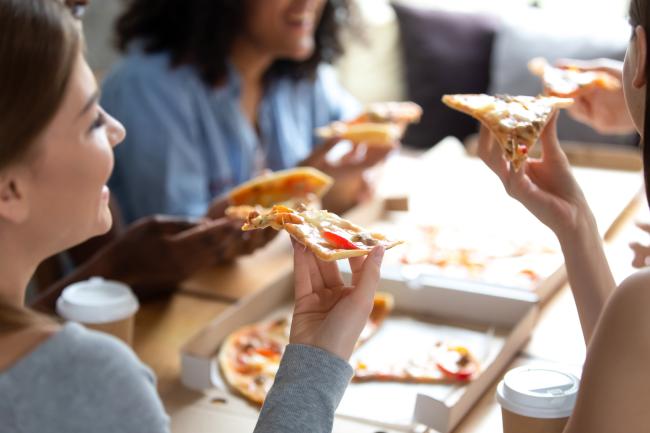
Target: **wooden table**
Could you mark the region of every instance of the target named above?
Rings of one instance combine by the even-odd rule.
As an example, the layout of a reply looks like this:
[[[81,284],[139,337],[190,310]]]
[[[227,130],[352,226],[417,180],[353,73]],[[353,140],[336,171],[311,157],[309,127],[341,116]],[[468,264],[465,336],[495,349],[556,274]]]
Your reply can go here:
[[[249,292],[253,288],[248,285],[256,277],[246,273],[247,266],[233,266],[225,274],[221,271],[209,271],[188,282],[181,291],[165,299],[143,305],[137,316],[134,348],[140,358],[154,370],[158,377],[158,389],[167,408],[195,400],[199,395],[182,387],[179,379],[180,367],[179,352],[182,345],[193,335],[230,305],[232,301]],[[542,314],[529,342],[512,363],[512,367],[533,362],[559,362],[580,368],[584,360],[585,348],[576,310],[570,288],[566,285],[554,295],[543,307]],[[634,229],[632,222],[637,218],[648,219],[647,206],[643,200],[640,200],[628,209],[615,230],[610,230],[607,249],[617,281],[634,271],[628,263],[631,256],[626,244],[631,240],[639,239],[640,233]],[[501,414],[494,396],[496,384],[493,385],[454,431],[465,433],[501,431]],[[278,237],[269,248],[243,260],[260,264],[256,269],[257,276],[275,274],[291,266],[291,262],[283,253],[279,259],[276,253],[287,250],[290,246],[284,237]],[[201,291],[201,279],[209,279],[218,274],[226,286],[232,288],[234,281],[241,290],[226,290],[220,298]]]

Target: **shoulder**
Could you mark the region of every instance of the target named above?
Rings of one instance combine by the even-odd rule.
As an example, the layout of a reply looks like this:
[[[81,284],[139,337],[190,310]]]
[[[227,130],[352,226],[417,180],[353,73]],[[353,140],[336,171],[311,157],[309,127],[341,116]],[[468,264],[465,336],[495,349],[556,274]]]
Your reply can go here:
[[[140,98],[148,96],[182,98],[192,92],[201,81],[195,70],[191,67],[182,65],[178,66],[172,65],[168,52],[146,53],[139,50],[131,49],[111,70],[102,83],[102,103],[111,102],[118,96],[122,98]]]
[[[613,294],[609,302],[614,308],[626,308],[641,309],[647,312],[650,308],[650,268],[646,268],[635,273],[623,281]]]
[[[650,298],[650,269],[645,269],[635,273],[622,282],[611,296],[606,305],[599,323],[599,328],[608,335],[617,335],[622,338],[650,342]],[[647,351],[650,357],[650,344],[643,344]]]
[[[76,426],[94,426],[96,431],[136,431],[137,427],[156,426],[150,431],[166,431],[168,420],[156,391],[154,377],[150,370],[141,363],[131,349],[120,341],[108,335],[88,330],[77,324],[66,324],[59,332],[43,343],[27,362],[21,363],[22,371],[15,371],[14,379],[19,384],[15,403],[21,419],[35,423],[49,422],[62,428],[71,419]],[[30,421],[28,414],[37,405],[42,416]],[[78,430],[60,430],[65,431],[82,431]]]

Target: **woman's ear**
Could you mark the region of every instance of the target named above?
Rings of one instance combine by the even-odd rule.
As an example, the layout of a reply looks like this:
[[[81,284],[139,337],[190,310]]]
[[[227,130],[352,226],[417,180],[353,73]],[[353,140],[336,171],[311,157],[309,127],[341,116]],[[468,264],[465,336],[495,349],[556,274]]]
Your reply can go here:
[[[632,83],[637,88],[643,88],[647,83],[646,70],[647,53],[646,30],[640,25],[635,27],[635,38],[634,42],[636,47],[635,54],[635,69]]]
[[[25,177],[27,173],[20,169],[16,168],[10,168],[0,172],[0,219],[15,224],[19,224],[25,221],[29,215],[29,205],[27,197],[27,183]]]

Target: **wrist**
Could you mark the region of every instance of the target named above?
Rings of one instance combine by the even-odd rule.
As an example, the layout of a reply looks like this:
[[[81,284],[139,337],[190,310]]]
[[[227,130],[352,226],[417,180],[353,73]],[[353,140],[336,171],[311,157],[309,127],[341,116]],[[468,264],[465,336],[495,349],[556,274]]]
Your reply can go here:
[[[575,216],[572,222],[555,231],[557,237],[563,250],[565,251],[579,245],[584,245],[589,239],[596,239],[601,243],[601,239],[596,220],[591,210],[586,203],[577,207]]]

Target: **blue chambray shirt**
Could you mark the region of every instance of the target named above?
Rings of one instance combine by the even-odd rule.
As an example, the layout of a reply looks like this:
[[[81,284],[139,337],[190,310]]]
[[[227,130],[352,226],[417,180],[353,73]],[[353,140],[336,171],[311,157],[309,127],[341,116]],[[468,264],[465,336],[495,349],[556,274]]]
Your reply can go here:
[[[126,223],[141,217],[154,214],[201,216],[206,212],[212,199],[256,175],[260,158],[268,169],[277,170],[292,167],[308,156],[319,142],[313,130],[332,121],[354,117],[361,110],[358,102],[339,85],[331,66],[320,65],[315,80],[277,79],[268,85],[258,111],[259,136],[240,108],[240,78],[234,68],[230,67],[226,85],[216,88],[207,86],[192,66],[170,67],[168,53],[146,54],[133,48],[112,70],[104,81],[101,102],[106,111],[123,123],[127,131],[126,139],[115,150],[116,166],[108,185],[118,200]]]

